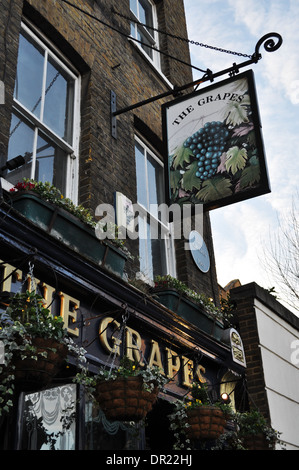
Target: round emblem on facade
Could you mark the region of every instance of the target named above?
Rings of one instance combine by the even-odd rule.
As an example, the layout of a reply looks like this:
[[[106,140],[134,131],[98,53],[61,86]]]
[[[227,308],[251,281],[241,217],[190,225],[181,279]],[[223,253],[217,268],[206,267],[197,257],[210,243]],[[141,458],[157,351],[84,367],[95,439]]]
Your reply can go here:
[[[195,263],[200,270],[205,273],[209,272],[210,266],[210,259],[207,247],[202,237],[196,230],[190,232],[189,237],[189,243],[192,256]]]

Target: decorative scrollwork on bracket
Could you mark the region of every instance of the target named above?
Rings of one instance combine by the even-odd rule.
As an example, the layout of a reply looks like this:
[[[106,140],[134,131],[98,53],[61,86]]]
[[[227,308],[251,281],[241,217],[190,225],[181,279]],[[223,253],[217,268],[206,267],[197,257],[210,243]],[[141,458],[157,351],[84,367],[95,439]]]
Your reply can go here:
[[[251,58],[257,61],[262,57],[259,51],[262,45],[264,44],[264,49],[268,52],[273,52],[280,48],[280,45],[281,47],[283,41],[281,35],[277,33],[273,32],[272,32],[265,35],[258,41],[256,45],[255,52]]]

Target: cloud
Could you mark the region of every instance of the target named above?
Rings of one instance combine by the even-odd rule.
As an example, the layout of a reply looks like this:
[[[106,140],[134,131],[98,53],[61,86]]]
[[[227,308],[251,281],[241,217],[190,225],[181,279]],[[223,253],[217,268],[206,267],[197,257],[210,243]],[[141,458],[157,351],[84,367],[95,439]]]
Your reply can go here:
[[[283,44],[280,49],[272,53],[266,52],[263,46],[260,50],[263,64],[259,66],[266,81],[273,87],[281,90],[293,104],[299,104],[299,81],[298,40],[299,6],[297,0],[251,0],[247,3],[243,0],[210,1],[206,0],[200,2],[200,7],[197,0],[185,0],[188,24],[188,34],[190,39],[209,45],[239,53],[252,54],[259,39],[270,32],[277,32],[283,37]],[[192,61],[202,68],[209,68],[214,72],[231,66],[233,62],[240,62],[239,57],[221,53],[212,49],[191,45]]]
[[[217,267],[218,277],[220,284],[224,285],[234,278],[239,278],[242,284],[254,281],[264,286],[265,280],[265,275],[263,270],[261,269],[259,256],[262,256],[264,240],[268,238],[270,227],[273,226],[272,218],[267,201],[257,197],[254,204],[248,205],[246,201],[220,209],[211,213],[211,217],[213,228],[213,235],[215,247],[216,259],[221,259],[221,266]]]
[[[298,52],[298,37],[299,9],[298,2],[293,0],[252,0],[248,3],[243,0],[228,0],[229,5],[234,9],[235,21],[239,25],[244,24],[248,32],[254,37],[258,38],[270,32],[277,32],[283,37],[283,44],[280,49],[273,53],[266,52],[262,47],[261,51],[263,58],[263,72],[265,77],[272,87],[283,89],[289,100],[294,104],[298,104],[299,100],[299,91],[298,82],[299,71]]]

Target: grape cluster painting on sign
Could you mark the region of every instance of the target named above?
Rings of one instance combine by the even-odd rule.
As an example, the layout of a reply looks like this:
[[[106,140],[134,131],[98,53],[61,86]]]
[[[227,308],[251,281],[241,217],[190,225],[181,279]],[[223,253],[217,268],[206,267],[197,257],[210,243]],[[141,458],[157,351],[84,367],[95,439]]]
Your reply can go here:
[[[163,106],[164,132],[166,139],[167,168],[168,168],[166,185],[169,192],[169,202],[183,204],[203,204],[206,209],[212,209],[270,192],[261,133],[261,128],[257,104],[252,70],[216,84],[204,88],[200,91],[196,91]]]

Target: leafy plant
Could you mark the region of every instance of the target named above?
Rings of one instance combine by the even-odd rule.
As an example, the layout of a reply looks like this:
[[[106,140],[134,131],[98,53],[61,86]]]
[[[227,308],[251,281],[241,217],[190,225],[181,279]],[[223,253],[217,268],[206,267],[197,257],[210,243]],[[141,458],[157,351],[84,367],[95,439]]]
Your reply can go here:
[[[239,434],[242,436],[247,435],[256,435],[261,433],[265,435],[269,441],[274,439],[277,440],[279,435],[279,433],[272,428],[267,422],[263,415],[257,410],[254,410],[246,412],[240,413],[236,413],[235,417],[235,421],[237,425],[239,430]]]
[[[231,429],[221,436],[220,437],[212,450],[247,450],[245,438],[249,436],[256,436],[262,434],[265,438],[270,449],[272,449],[275,443],[280,442],[281,446],[283,446],[280,440],[280,433],[272,428],[267,422],[263,415],[257,410],[251,410],[253,411],[241,412],[236,412],[231,414]]]
[[[60,190],[50,183],[32,180],[24,178],[22,182],[19,182],[9,191],[13,193],[17,191],[31,191],[39,195],[44,200],[62,208],[73,215],[85,224],[90,227],[105,233],[110,242],[111,242],[120,248],[126,253],[128,257],[131,257],[130,253],[124,245],[124,239],[118,238],[118,228],[116,224],[110,224],[95,220],[90,210],[81,205],[75,205],[71,199],[64,197]]]
[[[0,393],[0,415],[5,412],[9,412],[13,404],[12,400],[15,389],[15,367],[13,361],[15,357],[25,360],[29,357],[33,360],[37,361],[39,357],[47,357],[47,351],[39,352],[33,343],[33,338],[44,338],[53,339],[65,345],[69,353],[76,357],[78,365],[83,371],[86,360],[85,355],[86,351],[82,348],[78,347],[68,335],[64,325],[62,317],[52,316],[49,310],[44,305],[44,300],[36,291],[27,292],[15,294],[10,301],[6,311],[0,315],[0,340],[4,346],[4,363],[0,365],[0,374],[1,378]]]
[[[6,310],[6,316],[8,316],[15,326],[23,326],[26,330],[26,332],[29,336],[34,337],[51,338],[60,341],[66,336],[63,323],[63,318],[51,315],[49,310],[44,305],[44,301],[42,297],[34,291],[30,292],[28,290],[24,293],[17,293],[11,300]]]
[[[165,289],[170,288],[175,289],[178,293],[183,294],[190,300],[195,303],[204,307],[208,314],[220,320],[223,318],[221,310],[215,306],[214,302],[204,294],[199,294],[190,288],[185,284],[181,281],[169,275],[163,276],[156,276],[154,282],[155,280],[155,289]]]
[[[81,205],[75,205],[71,199],[64,197],[60,190],[50,183],[48,182],[44,182],[27,179],[24,179],[23,182],[18,182],[9,192],[24,191],[31,191],[38,194],[41,198],[60,207],[61,207],[69,212],[86,224],[92,227],[95,227],[96,223],[90,211]]]
[[[236,327],[236,321],[235,314],[236,306],[235,302],[231,300],[230,294],[228,293],[226,298],[221,298],[220,300],[222,316],[223,321],[226,328],[232,327]]]
[[[92,376],[88,376],[84,373],[78,373],[76,376],[76,382],[81,384],[86,387],[87,391],[92,395],[98,382],[103,381],[110,381],[112,382],[119,378],[138,377],[142,378],[144,390],[151,392],[156,386],[161,390],[168,381],[157,366],[149,367],[150,366],[141,367],[137,361],[132,361],[125,355],[120,361],[119,366],[112,369],[100,368],[98,373]]]
[[[192,386],[191,390],[191,394],[193,399],[200,402],[202,404],[210,404],[211,402],[208,393],[208,387],[206,383],[202,383],[200,386],[198,383],[193,383]]]
[[[232,412],[230,405],[224,404],[220,401],[213,403],[209,395],[208,387],[208,383],[200,383],[194,382],[190,390],[191,398],[185,396],[185,399],[176,401],[174,412],[169,415],[169,417],[171,424],[170,428],[174,433],[176,441],[174,447],[177,450],[186,450],[190,449],[190,441],[187,436],[187,432],[189,425],[187,421],[188,417],[188,411],[191,410],[206,406],[211,406],[221,410],[227,418],[231,416]]]
[[[196,408],[200,406],[214,406],[220,409],[226,416],[230,416],[232,414],[232,410],[230,404],[224,403],[220,400],[214,403],[212,401],[209,395],[207,383],[202,383],[199,385],[196,381],[192,385],[191,391],[192,401],[188,402],[188,409],[192,409]]]

